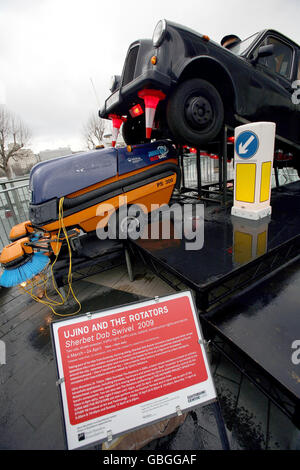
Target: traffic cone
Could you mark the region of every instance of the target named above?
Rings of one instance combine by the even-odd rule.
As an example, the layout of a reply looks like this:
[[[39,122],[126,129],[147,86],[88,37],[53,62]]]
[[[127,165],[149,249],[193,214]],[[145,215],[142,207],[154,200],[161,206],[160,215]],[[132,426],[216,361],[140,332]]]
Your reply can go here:
[[[166,96],[163,92],[159,90],[149,89],[143,89],[138,92],[138,96],[144,100],[145,106],[146,133],[146,138],[150,139],[155,115],[156,109],[158,102],[166,97]]]
[[[116,143],[120,128],[122,124],[122,123],[126,121],[126,119],[125,117],[121,117],[113,114],[110,114],[108,118],[112,120],[113,129],[112,132],[112,147],[115,147]]]

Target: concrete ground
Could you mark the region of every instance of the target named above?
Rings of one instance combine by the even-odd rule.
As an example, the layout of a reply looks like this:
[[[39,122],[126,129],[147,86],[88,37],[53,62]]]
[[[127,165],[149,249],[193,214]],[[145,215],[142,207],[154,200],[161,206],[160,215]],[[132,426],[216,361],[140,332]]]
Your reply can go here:
[[[14,449],[53,450],[65,448],[61,413],[56,382],[55,364],[49,330],[49,326],[54,316],[47,307],[37,303],[16,288],[0,291],[0,339],[5,342],[7,354],[6,363],[0,366],[0,449]],[[255,387],[223,357],[214,350],[209,350],[209,356],[214,379],[227,429],[231,449],[299,449],[300,433],[284,415]],[[122,266],[75,282],[74,287],[75,292],[82,304],[82,313],[124,304],[146,298],[173,293],[172,289],[141,264],[135,263],[134,268],[134,282],[129,281],[126,267]],[[192,410],[187,416],[183,424],[168,436],[153,440],[143,448],[147,450],[181,450],[222,449],[212,405]],[[70,306],[63,311],[70,313]]]

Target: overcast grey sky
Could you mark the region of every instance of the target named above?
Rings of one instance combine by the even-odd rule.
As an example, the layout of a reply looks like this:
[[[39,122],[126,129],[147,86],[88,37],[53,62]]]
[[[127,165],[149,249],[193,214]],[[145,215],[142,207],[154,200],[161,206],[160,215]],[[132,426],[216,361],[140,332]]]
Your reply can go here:
[[[0,0],[0,102],[5,101],[7,107],[21,117],[32,131],[31,147],[35,151],[69,145],[74,150],[83,149],[82,128],[91,112],[98,112],[98,105],[91,82],[92,78],[101,107],[109,92],[110,75],[120,74],[128,46],[134,39],[151,38],[157,20],[164,18],[183,24],[204,34],[219,42],[225,34],[234,33],[244,38],[262,29],[270,27],[278,30],[300,43],[299,21],[300,13],[300,0],[144,0],[40,0]]]

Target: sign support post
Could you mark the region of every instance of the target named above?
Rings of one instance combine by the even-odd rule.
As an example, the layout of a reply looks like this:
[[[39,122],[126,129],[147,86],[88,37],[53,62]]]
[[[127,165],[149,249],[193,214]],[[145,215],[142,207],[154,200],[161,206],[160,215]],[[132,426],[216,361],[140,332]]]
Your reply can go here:
[[[225,426],[223,417],[221,411],[219,401],[217,400],[213,405],[215,417],[218,429],[221,442],[223,450],[230,450],[230,446]]]

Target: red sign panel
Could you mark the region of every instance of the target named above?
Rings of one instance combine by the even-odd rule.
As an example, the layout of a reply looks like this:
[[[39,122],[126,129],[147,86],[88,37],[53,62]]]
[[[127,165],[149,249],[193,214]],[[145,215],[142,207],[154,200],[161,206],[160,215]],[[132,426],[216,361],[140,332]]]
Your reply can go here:
[[[74,425],[115,412],[206,381],[208,376],[191,307],[189,296],[183,296],[169,300],[157,302],[141,307],[127,310],[78,322],[72,322],[58,328],[59,346],[63,371],[70,423]]]

